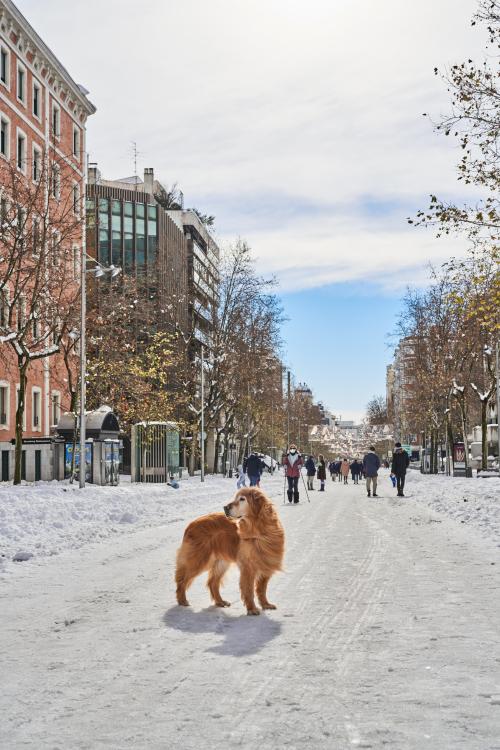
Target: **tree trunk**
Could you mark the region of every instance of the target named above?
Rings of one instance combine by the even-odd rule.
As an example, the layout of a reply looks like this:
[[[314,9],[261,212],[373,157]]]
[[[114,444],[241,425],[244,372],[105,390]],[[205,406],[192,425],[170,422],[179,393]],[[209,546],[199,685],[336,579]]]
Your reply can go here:
[[[482,469],[485,470],[488,468],[488,464],[487,457],[488,459],[487,442],[487,415],[488,399],[482,399],[481,404],[481,424],[482,434],[481,439],[482,449],[481,453],[482,457]]]
[[[20,356],[18,358],[19,384],[18,404],[16,412],[15,437],[15,458],[14,481],[14,485],[21,485],[22,465],[22,449],[23,425],[25,410],[25,404],[27,377],[27,373],[29,361]]]

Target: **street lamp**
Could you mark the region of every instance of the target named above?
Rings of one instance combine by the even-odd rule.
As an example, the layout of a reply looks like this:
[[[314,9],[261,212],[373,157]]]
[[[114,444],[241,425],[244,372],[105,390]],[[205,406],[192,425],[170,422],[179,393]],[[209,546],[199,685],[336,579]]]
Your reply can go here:
[[[110,267],[102,266],[95,258],[88,256],[82,246],[80,277],[81,308],[80,309],[80,454],[79,477],[79,488],[85,488],[85,476],[86,464],[85,460],[86,448],[86,423],[85,419],[86,399],[86,273],[93,273],[95,278],[100,278],[107,274],[114,278],[121,273],[121,269],[112,264]],[[97,265],[92,268],[87,268],[87,260],[93,261]]]

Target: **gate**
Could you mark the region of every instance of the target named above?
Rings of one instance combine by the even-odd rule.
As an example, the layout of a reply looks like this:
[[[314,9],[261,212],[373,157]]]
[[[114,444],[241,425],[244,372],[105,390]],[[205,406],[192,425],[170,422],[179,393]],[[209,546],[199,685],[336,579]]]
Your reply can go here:
[[[167,422],[144,422],[132,426],[131,466],[131,482],[165,483],[169,481],[170,477],[179,472],[179,432],[178,427],[175,423]]]

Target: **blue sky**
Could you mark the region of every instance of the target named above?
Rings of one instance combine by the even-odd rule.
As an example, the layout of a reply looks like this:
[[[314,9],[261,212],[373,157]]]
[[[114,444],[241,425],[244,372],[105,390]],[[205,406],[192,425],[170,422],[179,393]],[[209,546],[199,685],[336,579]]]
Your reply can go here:
[[[400,305],[399,296],[382,295],[379,288],[370,284],[346,283],[308,290],[282,294],[285,311],[289,319],[284,328],[286,343],[286,361],[299,376],[301,381],[306,381],[313,390],[315,397],[320,400],[336,414],[344,419],[358,419],[363,416],[366,403],[373,395],[385,394],[385,365],[391,361],[392,345],[389,335],[394,329]]]
[[[184,193],[186,205],[216,216],[217,237],[222,246],[239,238],[247,239],[257,258],[259,271],[276,276],[290,322],[285,326],[286,356],[298,380],[306,380],[317,396],[343,416],[360,417],[370,396],[384,391],[385,367],[390,358],[385,337],[393,328],[400,297],[407,284],[426,284],[428,262],[438,264],[465,251],[465,243],[454,237],[436,241],[432,233],[407,226],[406,217],[427,206],[430,192],[459,203],[462,199],[455,166],[461,155],[454,142],[436,134],[424,111],[437,120],[449,107],[449,93],[434,68],[443,69],[470,57],[481,62],[486,34],[480,25],[469,25],[478,0],[378,0],[227,0],[168,2],[164,0],[76,0],[17,0],[19,7],[75,79],[88,89],[98,112],[88,121],[87,151],[106,179],[133,175],[132,140],[138,144],[138,172],[149,166],[167,187],[176,182]]]

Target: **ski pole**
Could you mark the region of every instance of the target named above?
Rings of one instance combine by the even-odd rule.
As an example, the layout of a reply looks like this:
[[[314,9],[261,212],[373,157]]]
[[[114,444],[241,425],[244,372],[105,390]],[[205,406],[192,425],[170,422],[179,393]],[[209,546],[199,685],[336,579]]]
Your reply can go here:
[[[310,503],[310,500],[306,484],[301,470],[299,468],[300,475],[302,479],[304,486],[307,498],[309,503]]]

